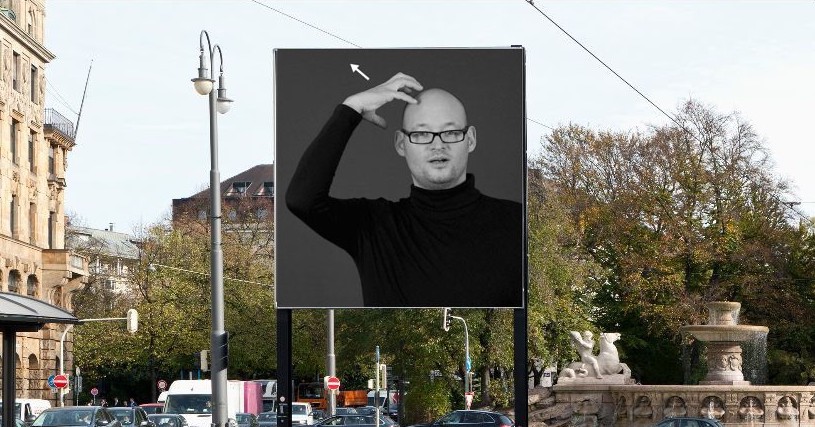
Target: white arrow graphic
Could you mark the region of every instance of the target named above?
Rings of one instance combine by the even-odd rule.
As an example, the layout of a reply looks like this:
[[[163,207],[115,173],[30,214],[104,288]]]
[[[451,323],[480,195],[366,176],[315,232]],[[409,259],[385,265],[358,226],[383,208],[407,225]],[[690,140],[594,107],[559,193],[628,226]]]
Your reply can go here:
[[[359,65],[357,64],[350,64],[352,70],[352,74],[354,72],[358,72],[361,76],[367,80],[370,80],[368,76],[363,72],[359,69]]]

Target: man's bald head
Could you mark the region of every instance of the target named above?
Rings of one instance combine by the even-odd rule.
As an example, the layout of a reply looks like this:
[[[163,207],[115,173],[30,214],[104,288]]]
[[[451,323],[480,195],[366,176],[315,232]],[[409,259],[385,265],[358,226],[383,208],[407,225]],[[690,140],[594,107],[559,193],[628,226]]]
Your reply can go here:
[[[434,88],[422,91],[413,97],[419,102],[416,104],[406,104],[403,113],[403,128],[409,130],[430,130],[425,128],[429,125],[431,117],[435,118],[434,122],[441,118],[444,123],[448,123],[463,127],[467,125],[467,118],[465,109],[463,103],[454,95],[444,89]]]

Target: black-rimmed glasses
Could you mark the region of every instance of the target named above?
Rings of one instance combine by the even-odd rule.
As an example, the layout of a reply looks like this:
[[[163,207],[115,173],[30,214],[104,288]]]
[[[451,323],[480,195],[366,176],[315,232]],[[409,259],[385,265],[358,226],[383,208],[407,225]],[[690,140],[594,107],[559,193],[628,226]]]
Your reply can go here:
[[[455,143],[463,141],[470,126],[466,126],[465,128],[456,130],[447,130],[439,132],[423,131],[408,131],[401,128],[401,132],[408,136],[409,141],[414,144],[431,144],[437,135],[443,143]]]

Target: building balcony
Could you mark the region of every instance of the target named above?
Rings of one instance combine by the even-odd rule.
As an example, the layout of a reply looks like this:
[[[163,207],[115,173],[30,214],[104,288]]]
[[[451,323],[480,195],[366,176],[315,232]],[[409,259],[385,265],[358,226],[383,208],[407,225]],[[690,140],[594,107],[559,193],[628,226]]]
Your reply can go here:
[[[44,112],[44,130],[46,138],[54,141],[58,144],[64,146],[69,149],[75,145],[76,129],[73,122],[59,113],[59,112],[52,108],[46,108]]]
[[[89,263],[88,258],[70,250],[64,249],[43,249],[42,253],[43,265],[44,270],[55,272],[61,272],[61,277],[71,280],[79,278],[86,278],[89,274]]]

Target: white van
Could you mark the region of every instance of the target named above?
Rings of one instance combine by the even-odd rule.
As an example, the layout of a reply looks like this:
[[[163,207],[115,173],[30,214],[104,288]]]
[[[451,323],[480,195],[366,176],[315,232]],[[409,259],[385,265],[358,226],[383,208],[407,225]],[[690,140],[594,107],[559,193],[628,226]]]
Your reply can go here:
[[[291,419],[292,425],[312,425],[314,421],[312,413],[313,412],[311,404],[306,402],[291,402]]]
[[[30,422],[46,409],[51,408],[51,404],[49,400],[39,399],[17,398],[15,400],[15,416],[26,422]],[[0,400],[0,412],[2,407],[2,400]]]
[[[176,380],[170,386],[165,397],[164,413],[179,414],[185,418],[190,427],[211,427],[212,419],[212,404],[211,400],[212,390],[211,380]],[[227,414],[229,426],[236,425],[236,413],[243,412],[258,414],[262,408],[260,384],[249,381],[242,381],[228,380],[227,385]]]

